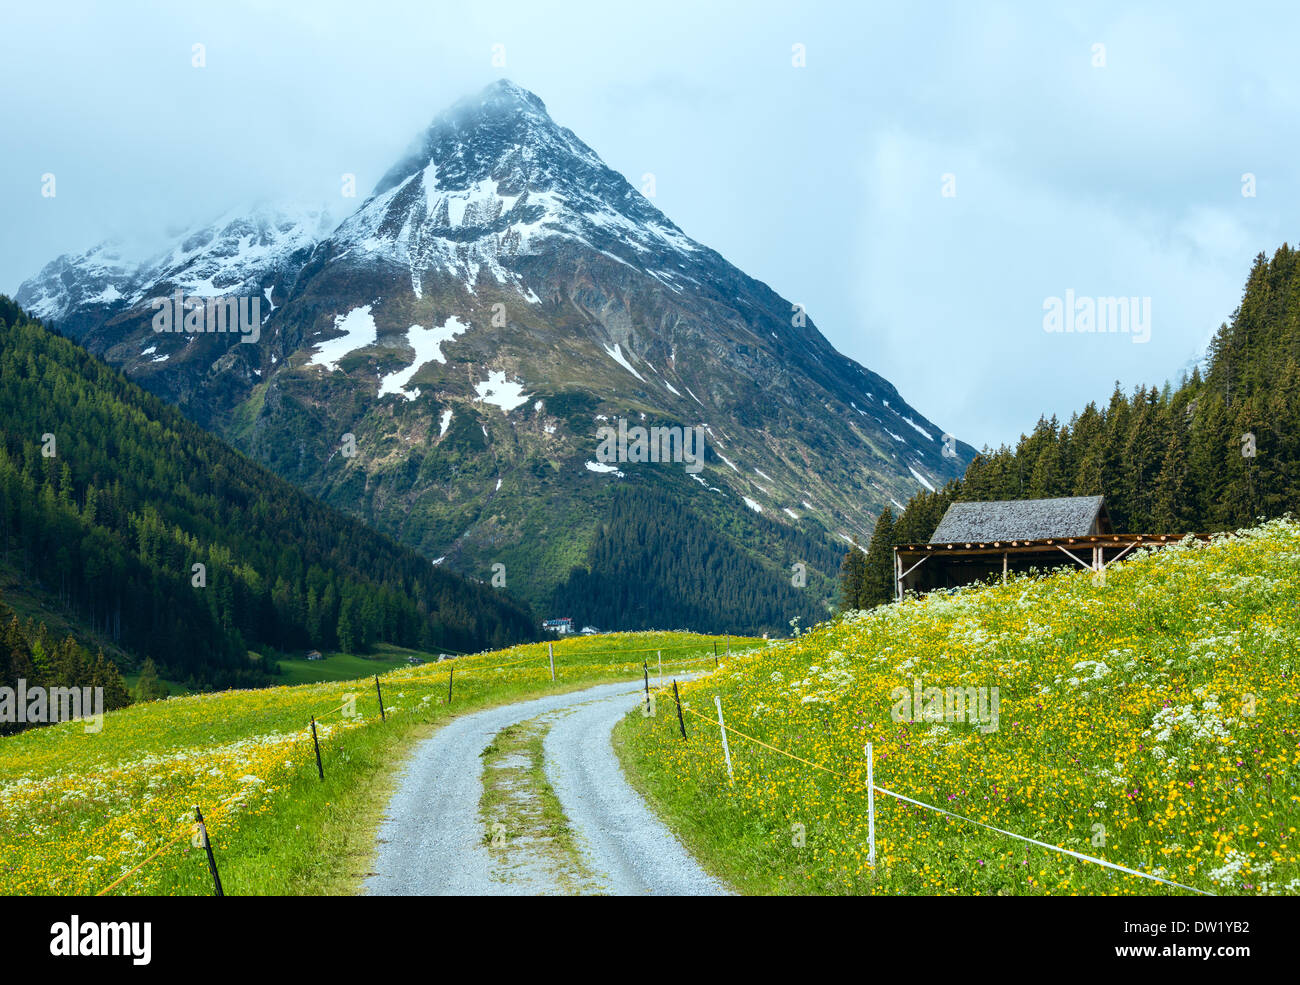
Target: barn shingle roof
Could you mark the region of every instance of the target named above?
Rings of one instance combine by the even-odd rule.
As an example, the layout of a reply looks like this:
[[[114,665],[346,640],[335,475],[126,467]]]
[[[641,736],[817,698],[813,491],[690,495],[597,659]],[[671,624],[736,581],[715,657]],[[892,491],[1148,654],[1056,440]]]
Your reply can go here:
[[[1110,529],[1102,495],[1028,500],[977,502],[956,502],[951,504],[931,538],[930,543],[980,542],[1085,536],[1091,532],[1094,520],[1101,514],[1105,517],[1102,529]]]

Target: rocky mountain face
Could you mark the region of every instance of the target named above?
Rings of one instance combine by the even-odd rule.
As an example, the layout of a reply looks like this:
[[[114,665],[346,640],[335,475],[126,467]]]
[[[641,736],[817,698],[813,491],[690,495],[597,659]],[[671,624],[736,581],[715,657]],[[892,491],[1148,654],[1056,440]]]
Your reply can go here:
[[[974,449],[943,441],[942,431],[906,403],[890,383],[834,350],[804,312],[687,235],[569,131],[553,123],[537,96],[503,80],[440,115],[354,212],[330,230],[319,212],[231,217],[182,237],[142,263],[127,263],[109,245],[53,262],[18,291],[18,302],[300,486],[401,539],[437,562],[507,587],[545,609],[572,568],[594,564],[592,550],[619,491],[646,487],[671,497],[661,523],[695,525],[717,550],[737,552],[774,584],[799,588],[789,605],[822,615],[845,540],[866,538],[880,509],[961,474]],[[188,297],[241,296],[260,300],[258,340],[212,332],[155,333],[153,301],[178,292]],[[620,427],[637,428],[703,428],[703,467],[598,454],[604,431]],[[675,610],[670,601],[653,619],[674,626]],[[653,594],[673,587],[639,584],[626,591]],[[801,561],[809,568],[804,586],[790,572]]]

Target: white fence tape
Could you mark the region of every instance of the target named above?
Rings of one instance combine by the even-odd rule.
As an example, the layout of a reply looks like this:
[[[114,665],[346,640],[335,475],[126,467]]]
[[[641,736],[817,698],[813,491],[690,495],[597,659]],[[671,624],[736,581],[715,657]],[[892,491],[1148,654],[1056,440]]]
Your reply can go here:
[[[1047,849],[1116,870],[1202,895],[1217,896],[1215,894],[1146,873],[1135,870],[1098,858],[1053,845],[987,824],[905,796],[882,787],[876,786],[874,790],[900,800],[962,820],[1007,836],[1022,840]]]

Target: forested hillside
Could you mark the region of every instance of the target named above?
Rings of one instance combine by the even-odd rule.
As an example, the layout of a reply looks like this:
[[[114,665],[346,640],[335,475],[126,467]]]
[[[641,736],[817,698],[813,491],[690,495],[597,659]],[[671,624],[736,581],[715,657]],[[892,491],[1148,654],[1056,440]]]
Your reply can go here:
[[[729,540],[713,532],[717,528],[665,491],[649,487],[620,489],[583,565],[573,568],[554,594],[553,613],[603,628],[638,629],[665,628],[666,613],[695,631],[712,633],[737,632],[789,634],[791,620],[797,618],[805,628],[828,617],[833,584],[815,571],[833,571],[837,552],[820,536],[793,533],[786,527],[757,515]],[[807,569],[803,585],[794,566],[801,563]]]
[[[878,521],[867,556],[845,558],[842,605],[859,608],[892,599],[892,546],[927,541],[951,502],[1104,494],[1117,532],[1181,533],[1227,530],[1294,511],[1300,501],[1300,253],[1284,244],[1270,260],[1262,253],[1254,261],[1239,308],[1214,336],[1203,365],[1176,386],[1139,387],[1126,397],[1118,385],[1105,407],[1091,403],[1065,423],[1045,418],[1013,448],[985,449],[970,465],[964,477],[935,492],[915,495],[897,520],[887,508]]]
[[[378,641],[413,647],[475,650],[533,638],[530,610],[503,593],[437,569],[417,554],[312,499],[247,459],[83,350],[27,318],[15,304],[0,296],[0,563],[138,661],[151,657],[166,674],[204,688],[264,683],[266,679],[248,649],[290,650],[313,647],[361,651]]]

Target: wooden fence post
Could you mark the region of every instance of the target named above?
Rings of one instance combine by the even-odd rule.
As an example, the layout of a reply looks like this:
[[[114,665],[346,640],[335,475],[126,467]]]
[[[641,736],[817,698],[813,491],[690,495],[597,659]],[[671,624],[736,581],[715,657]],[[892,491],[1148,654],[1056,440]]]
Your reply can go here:
[[[683,739],[687,738],[679,693],[675,678],[673,682],[674,690],[674,694],[681,733]]]
[[[375,677],[375,681],[381,715],[381,720],[386,721],[386,714],[382,699],[382,693],[378,676],[376,673]]]
[[[548,653],[550,664],[551,681],[555,681],[555,673],[553,649],[553,643],[548,642]]]
[[[222,898],[224,894],[218,872],[213,851],[202,813],[198,805],[194,805],[194,810],[198,827],[206,853],[211,875],[214,881],[215,895]]]
[[[311,718],[311,727],[315,749],[315,754],[318,767],[318,772],[320,780],[324,780],[323,769],[315,720],[313,715]]]
[[[451,706],[452,698],[454,675],[454,665],[450,670],[449,676],[448,695],[448,705]]]
[[[645,701],[647,709],[649,708],[649,704],[648,675],[648,665],[643,661],[643,665],[645,684]]]

